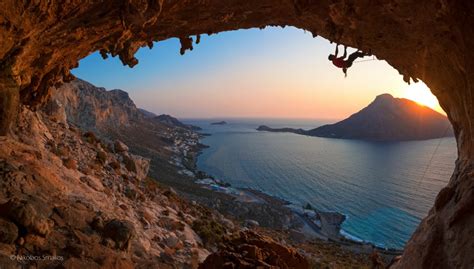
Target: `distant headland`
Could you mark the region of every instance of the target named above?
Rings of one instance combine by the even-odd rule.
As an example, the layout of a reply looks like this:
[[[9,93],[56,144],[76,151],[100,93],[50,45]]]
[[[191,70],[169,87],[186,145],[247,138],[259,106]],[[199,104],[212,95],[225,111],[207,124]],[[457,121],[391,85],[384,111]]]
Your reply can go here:
[[[376,97],[374,101],[360,111],[341,121],[334,124],[325,125],[309,130],[286,128],[273,128],[263,125],[257,128],[258,131],[276,132],[287,132],[311,136],[333,138],[370,140],[377,141],[394,141],[421,140],[445,137],[453,135],[453,131],[447,117],[427,107],[410,100],[402,98],[395,98],[389,94],[383,94]]]
[[[225,121],[217,121],[219,122],[214,122],[210,124],[212,125],[225,125],[228,123]]]

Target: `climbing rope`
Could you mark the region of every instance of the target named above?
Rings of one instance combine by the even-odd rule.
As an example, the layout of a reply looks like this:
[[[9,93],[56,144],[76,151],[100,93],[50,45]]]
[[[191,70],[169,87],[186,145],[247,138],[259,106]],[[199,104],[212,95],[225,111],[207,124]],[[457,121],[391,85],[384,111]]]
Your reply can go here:
[[[419,179],[415,189],[415,193],[418,193],[418,191],[420,187],[424,181],[427,173],[431,166],[435,156],[436,155],[441,144],[451,126],[452,125],[448,125],[445,130],[443,135],[439,140],[427,164],[424,170],[420,179]],[[372,58],[373,59],[368,59],[356,61],[353,63],[367,62],[377,60],[374,55]]]
[[[443,137],[439,139],[439,141],[433,152],[429,161],[425,168],[424,172],[423,172],[422,176],[418,182],[416,189],[415,187],[415,191],[416,193],[424,180],[427,172],[428,170],[431,166],[433,160],[443,140],[444,137],[445,139],[448,130],[449,130],[451,126],[449,124],[444,132]]]

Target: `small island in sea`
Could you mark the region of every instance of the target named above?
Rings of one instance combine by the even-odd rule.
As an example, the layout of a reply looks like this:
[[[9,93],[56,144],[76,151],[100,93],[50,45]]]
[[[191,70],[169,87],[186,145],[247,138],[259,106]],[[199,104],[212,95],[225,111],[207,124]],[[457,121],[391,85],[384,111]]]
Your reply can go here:
[[[217,121],[219,122],[214,122],[210,124],[212,125],[225,125],[228,123],[225,121]]]

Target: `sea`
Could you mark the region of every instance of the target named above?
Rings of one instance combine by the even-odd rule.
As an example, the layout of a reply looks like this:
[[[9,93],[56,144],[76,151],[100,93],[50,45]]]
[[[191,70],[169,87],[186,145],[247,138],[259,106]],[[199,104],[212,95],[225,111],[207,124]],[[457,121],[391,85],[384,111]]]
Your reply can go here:
[[[341,233],[346,237],[360,241],[370,242],[380,247],[402,249],[420,222],[427,214],[434,203],[436,195],[448,182],[453,172],[457,153],[455,139],[451,137],[419,141],[397,142],[378,142],[312,137],[287,133],[260,132],[255,130],[260,124],[276,128],[285,127],[310,129],[332,122],[327,120],[251,119],[189,119],[184,122],[202,127],[202,133],[211,134],[202,138],[201,143],[210,146],[199,156],[197,164],[199,169],[236,187],[252,188],[288,201],[297,206],[302,206],[308,203],[318,210],[338,212],[347,215]],[[210,123],[224,120],[228,123],[224,125],[212,125]]]

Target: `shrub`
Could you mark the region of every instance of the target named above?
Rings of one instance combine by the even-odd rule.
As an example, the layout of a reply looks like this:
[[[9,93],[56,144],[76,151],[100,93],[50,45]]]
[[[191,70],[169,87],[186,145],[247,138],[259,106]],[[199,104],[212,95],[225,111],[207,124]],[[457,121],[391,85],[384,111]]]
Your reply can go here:
[[[180,221],[180,222],[177,223],[177,225],[176,229],[180,231],[184,231],[185,227],[185,224],[184,223]]]
[[[108,164],[115,170],[119,170],[121,166],[120,167],[120,163],[116,161],[114,161]]]
[[[71,153],[70,152],[69,148],[62,144],[59,144],[56,149],[56,154],[59,156],[67,156]]]
[[[303,208],[307,210],[313,210],[313,208],[311,204],[309,203],[307,203]]]
[[[144,182],[144,189],[148,195],[149,195],[152,197],[159,193],[162,188],[158,182],[154,179],[149,177],[147,177]]]
[[[94,171],[99,171],[103,168],[102,167],[101,165],[94,162],[89,164],[90,169],[92,169]]]
[[[79,171],[86,175],[91,175],[93,174],[93,170],[91,168],[87,166],[83,166]]]
[[[169,187],[168,189],[163,192],[163,195],[170,199],[176,199],[178,196],[176,192],[173,188]]]
[[[126,156],[124,156],[124,160],[123,161],[127,170],[131,172],[135,172],[136,174],[137,170],[135,163],[130,157]]]
[[[63,160],[63,164],[66,168],[74,170],[77,170],[77,163],[74,159],[68,158]]]
[[[105,164],[107,159],[107,154],[103,151],[101,150],[97,152],[97,154],[96,158],[99,163],[104,164]]]
[[[112,152],[110,149],[109,145],[103,142],[100,142],[100,145],[103,150],[107,152]]]
[[[226,232],[225,228],[219,223],[212,219],[207,219],[201,218],[194,221],[192,225],[192,229],[199,235],[205,245],[208,246],[216,245],[224,241]]]
[[[96,135],[92,132],[88,131],[90,132],[86,132],[83,136],[86,142],[90,143],[91,144],[96,144],[100,141],[99,140]]]
[[[48,140],[45,145],[47,149],[48,149],[54,154],[59,156],[58,153],[57,147],[55,142],[52,140]]]
[[[136,199],[138,194],[137,193],[136,191],[128,187],[126,187],[126,189],[124,191],[124,195],[128,198],[132,200],[135,200]]]

